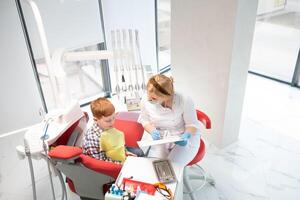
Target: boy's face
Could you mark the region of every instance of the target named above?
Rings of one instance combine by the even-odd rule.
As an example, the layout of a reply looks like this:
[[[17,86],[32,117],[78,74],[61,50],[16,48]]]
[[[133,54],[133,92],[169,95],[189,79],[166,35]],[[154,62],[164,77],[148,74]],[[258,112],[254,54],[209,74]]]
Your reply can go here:
[[[115,113],[114,113],[111,115],[106,117],[102,116],[100,119],[96,118],[94,118],[95,121],[98,125],[99,126],[104,130],[112,128],[115,120]]]

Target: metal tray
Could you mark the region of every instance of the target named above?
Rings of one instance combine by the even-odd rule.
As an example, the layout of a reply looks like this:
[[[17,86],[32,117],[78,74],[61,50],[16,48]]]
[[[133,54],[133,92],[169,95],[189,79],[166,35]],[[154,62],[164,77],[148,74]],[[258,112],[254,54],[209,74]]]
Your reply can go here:
[[[177,181],[173,168],[169,160],[165,159],[160,159],[162,160],[157,160],[153,161],[153,165],[157,176],[158,180],[163,183],[169,183]]]

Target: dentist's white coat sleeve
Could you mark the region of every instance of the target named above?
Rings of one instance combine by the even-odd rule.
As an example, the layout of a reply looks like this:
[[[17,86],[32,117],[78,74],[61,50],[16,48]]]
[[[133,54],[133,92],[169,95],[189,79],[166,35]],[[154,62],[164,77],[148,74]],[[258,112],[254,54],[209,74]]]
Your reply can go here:
[[[145,105],[146,101],[145,103],[146,100],[144,96],[141,101],[141,110],[140,115],[138,119],[138,122],[142,124],[142,126],[144,126],[152,122],[150,120],[149,114],[145,106],[147,105]]]
[[[184,96],[183,113],[183,118],[185,123],[185,127],[194,127],[198,129],[198,131],[200,127],[199,122],[197,118],[196,111],[194,104],[194,103],[190,97],[186,96],[185,98]]]

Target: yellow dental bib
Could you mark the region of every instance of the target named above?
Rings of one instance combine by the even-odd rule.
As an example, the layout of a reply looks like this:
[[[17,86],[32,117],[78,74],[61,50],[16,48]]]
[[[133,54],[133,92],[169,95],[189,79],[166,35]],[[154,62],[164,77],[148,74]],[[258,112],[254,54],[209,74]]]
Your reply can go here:
[[[107,130],[106,130],[101,133],[100,142],[102,152],[103,151],[105,151],[106,156],[111,158],[113,160],[124,162],[126,158],[125,151],[125,140],[123,132],[120,131],[114,128],[112,128]]]

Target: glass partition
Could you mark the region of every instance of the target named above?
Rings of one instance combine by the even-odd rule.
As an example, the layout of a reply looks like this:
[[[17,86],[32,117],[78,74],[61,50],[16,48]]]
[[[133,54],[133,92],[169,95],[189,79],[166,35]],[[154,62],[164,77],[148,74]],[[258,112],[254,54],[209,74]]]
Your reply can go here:
[[[171,4],[170,0],[157,0],[157,26],[158,54],[158,59],[159,71],[162,72],[166,71],[170,67],[171,61],[170,56],[171,58],[170,39],[171,19]]]
[[[258,5],[257,18],[253,41],[251,58],[249,71],[278,80],[282,82],[291,83],[295,72],[295,67],[297,62],[299,47],[300,49],[300,1],[294,0],[260,0]]]
[[[47,57],[44,52],[37,24],[33,13],[32,8],[29,4],[30,0],[18,0],[23,16],[26,31],[27,31],[37,73],[48,111],[55,107],[57,101],[61,100],[62,87],[67,87],[68,95],[72,98],[77,100],[82,104],[88,102],[96,96],[104,96],[110,93],[110,84],[109,79],[104,78],[108,76],[108,66],[105,65],[105,62],[95,61],[86,61],[64,62],[62,57],[63,66],[57,66],[53,60],[55,54],[57,55],[61,52],[92,51],[94,50],[105,49],[105,41],[102,27],[101,12],[98,0],[81,1],[69,0],[35,0],[34,2],[37,6],[40,12],[45,32],[50,58],[51,66],[48,66]],[[49,75],[48,67],[50,67],[55,77],[54,81],[57,86],[54,90],[51,86],[51,79]],[[63,74],[65,75],[64,86],[57,77]],[[58,100],[55,99],[55,90],[58,94]]]

